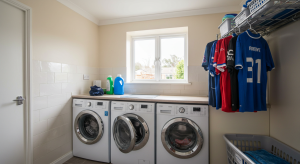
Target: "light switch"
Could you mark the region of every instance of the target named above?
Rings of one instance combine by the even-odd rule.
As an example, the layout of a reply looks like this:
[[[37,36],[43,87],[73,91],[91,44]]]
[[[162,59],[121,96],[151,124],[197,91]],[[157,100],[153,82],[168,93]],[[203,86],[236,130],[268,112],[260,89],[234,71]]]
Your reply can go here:
[[[89,80],[89,75],[88,74],[84,74],[83,77],[84,80]]]

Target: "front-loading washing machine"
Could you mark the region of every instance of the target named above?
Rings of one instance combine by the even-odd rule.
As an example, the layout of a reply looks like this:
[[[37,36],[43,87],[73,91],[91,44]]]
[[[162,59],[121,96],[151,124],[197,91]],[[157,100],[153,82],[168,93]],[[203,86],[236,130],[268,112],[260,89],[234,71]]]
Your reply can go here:
[[[111,101],[78,99],[74,99],[73,102],[73,154],[74,156],[96,161],[107,162],[105,163],[110,163],[110,106],[110,102]]]
[[[155,164],[155,103],[131,102],[112,101],[111,106],[111,123],[112,127],[111,142],[111,162],[114,164]]]
[[[156,164],[209,164],[209,113],[207,105],[195,105],[173,104],[165,104],[157,103],[157,123],[156,127],[157,133],[156,160]]]

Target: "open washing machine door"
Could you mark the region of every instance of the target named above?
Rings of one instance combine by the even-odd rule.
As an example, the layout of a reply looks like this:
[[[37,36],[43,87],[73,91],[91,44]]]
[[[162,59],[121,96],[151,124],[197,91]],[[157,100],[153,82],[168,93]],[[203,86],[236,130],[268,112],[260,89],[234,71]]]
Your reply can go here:
[[[80,141],[84,143],[85,144],[93,144],[97,142],[102,138],[104,131],[103,122],[100,116],[93,111],[89,110],[85,110],[81,112],[77,115],[77,116],[74,123],[74,127],[76,135]]]
[[[193,121],[187,118],[174,118],[169,121],[163,126],[161,134],[161,140],[164,147],[170,154],[178,158],[184,159],[193,157],[194,156],[198,154],[202,148],[203,144],[204,141],[202,132],[199,126]]]
[[[125,114],[117,117],[114,122],[113,129],[113,136],[115,143],[121,152],[126,153],[128,153],[135,150],[138,150],[145,146],[148,141],[149,137],[149,130],[148,126],[143,118],[137,115],[133,114]]]

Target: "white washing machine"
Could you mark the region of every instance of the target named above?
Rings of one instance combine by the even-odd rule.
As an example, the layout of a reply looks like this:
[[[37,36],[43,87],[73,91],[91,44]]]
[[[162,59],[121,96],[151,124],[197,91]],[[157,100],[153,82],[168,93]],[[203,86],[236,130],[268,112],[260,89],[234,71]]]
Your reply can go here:
[[[157,103],[157,124],[156,129],[157,133],[156,160],[156,164],[209,164],[209,115],[208,106],[204,105],[194,105],[172,104],[163,104]]]
[[[73,102],[73,155],[79,157],[91,160],[105,162],[110,164],[110,105],[110,101],[94,100],[78,99],[74,99]]]
[[[114,164],[155,164],[155,103],[129,102],[124,102],[112,101],[111,106],[111,123],[112,127],[111,142],[111,162]]]

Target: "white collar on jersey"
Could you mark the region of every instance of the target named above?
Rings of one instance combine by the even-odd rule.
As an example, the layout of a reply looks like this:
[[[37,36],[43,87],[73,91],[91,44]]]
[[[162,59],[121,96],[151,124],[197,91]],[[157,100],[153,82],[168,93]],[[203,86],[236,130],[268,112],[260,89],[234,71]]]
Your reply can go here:
[[[258,33],[259,36],[258,37],[254,37],[249,34],[249,32],[252,34],[249,30],[246,30],[246,32],[248,35],[250,37],[254,39],[260,39],[261,37],[260,33],[259,35]]]

